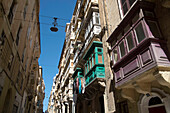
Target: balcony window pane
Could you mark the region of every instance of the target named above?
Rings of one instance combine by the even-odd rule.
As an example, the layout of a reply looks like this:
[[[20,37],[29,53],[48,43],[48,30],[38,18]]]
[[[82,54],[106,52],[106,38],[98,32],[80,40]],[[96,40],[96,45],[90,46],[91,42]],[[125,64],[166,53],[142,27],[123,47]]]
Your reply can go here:
[[[138,19],[139,21],[140,16],[139,18],[139,14],[136,14],[134,18],[133,17],[132,22],[133,24],[137,22]]]
[[[128,49],[129,51],[134,48],[134,44],[131,32],[127,37],[126,39],[128,47]]]
[[[136,1],[134,0],[129,0],[130,7],[131,5],[132,7],[132,4]]]
[[[90,68],[92,68],[92,58],[90,58]]]
[[[113,55],[114,65],[118,60],[118,56],[117,49],[114,49],[113,51]]]
[[[130,25],[128,24],[124,29],[124,33],[127,33],[130,29]]]
[[[26,16],[26,12],[27,12],[28,5],[26,4],[25,8],[24,6],[24,10],[23,15],[25,21]]]
[[[102,54],[98,54],[98,63],[102,64],[103,62],[102,58]]]
[[[121,2],[123,5],[126,1],[127,0],[121,0]]]
[[[137,37],[138,43],[139,43],[146,38],[143,28],[141,23],[135,28],[135,32]]]
[[[95,12],[93,12],[93,20],[94,24],[100,24],[99,15],[99,13]]]
[[[95,66],[95,53],[93,56],[93,63]]]
[[[96,17],[95,21],[96,19],[96,24],[99,24],[99,17],[96,16],[95,19]]]
[[[153,12],[147,11],[144,12],[145,16],[151,17],[155,17]]]
[[[125,47],[123,42],[123,40],[119,46],[121,58],[122,57],[125,55]]]
[[[90,69],[90,62],[88,62],[88,72]]]
[[[126,14],[128,10],[127,4],[126,1],[123,5],[123,10],[124,16]]]
[[[156,37],[161,37],[159,29],[157,23],[154,21],[148,21],[149,25],[151,31],[155,38]]]

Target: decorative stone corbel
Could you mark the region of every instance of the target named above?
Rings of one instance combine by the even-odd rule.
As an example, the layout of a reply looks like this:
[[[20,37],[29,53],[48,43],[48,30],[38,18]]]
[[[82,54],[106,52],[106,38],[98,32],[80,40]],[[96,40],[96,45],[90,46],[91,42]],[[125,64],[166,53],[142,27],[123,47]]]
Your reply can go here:
[[[150,95],[151,87],[151,83],[140,82],[142,83],[133,82],[132,84],[137,92],[143,94],[148,94],[149,93]]]
[[[135,101],[135,93],[136,93],[134,89],[132,88],[126,88],[122,89],[121,93],[122,97],[127,99],[131,102],[134,103]]]
[[[166,86],[170,88],[170,71],[160,71],[158,70],[154,72],[154,75],[158,82],[162,85]]]
[[[106,85],[104,81],[98,81],[98,84],[102,87],[106,87]]]

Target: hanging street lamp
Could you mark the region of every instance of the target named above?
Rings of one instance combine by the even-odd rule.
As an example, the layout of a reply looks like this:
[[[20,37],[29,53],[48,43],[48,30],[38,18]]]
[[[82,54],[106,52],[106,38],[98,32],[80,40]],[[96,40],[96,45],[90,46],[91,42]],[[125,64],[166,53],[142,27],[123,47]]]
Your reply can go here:
[[[52,23],[54,26],[54,27],[52,27],[49,29],[53,32],[57,32],[58,30],[57,26],[56,28],[55,26],[57,25],[58,25],[57,20],[57,18],[56,17],[52,18],[54,19],[54,22]]]

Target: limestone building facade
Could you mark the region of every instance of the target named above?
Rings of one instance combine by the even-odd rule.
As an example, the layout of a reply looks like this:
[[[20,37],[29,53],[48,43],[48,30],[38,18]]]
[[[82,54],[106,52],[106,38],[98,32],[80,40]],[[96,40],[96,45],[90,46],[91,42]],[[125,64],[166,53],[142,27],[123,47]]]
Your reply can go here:
[[[105,65],[106,67],[110,67],[113,73],[113,83],[110,87],[115,88],[114,92],[115,98],[116,112],[119,113],[169,113],[170,97],[169,87],[170,83],[170,59],[169,54],[170,46],[170,23],[167,19],[170,17],[169,8],[169,0],[109,0],[101,0],[99,4],[99,9],[101,21],[101,24],[103,31],[101,36],[103,44],[105,60],[107,60],[110,66]]]
[[[39,13],[39,0],[0,0],[0,113],[13,113],[11,112],[20,113],[32,113],[35,111],[37,104],[35,100],[38,95],[37,87],[39,83],[39,78],[42,83],[42,73],[39,72],[39,67],[38,60],[40,56],[40,36]]]
[[[69,25],[74,38],[73,43],[70,45],[73,46],[73,56],[71,57],[67,55],[67,47],[70,43],[67,39],[67,31],[59,66],[59,73],[56,77],[56,85],[55,98],[57,109],[61,109],[55,113],[169,113],[170,111],[170,65],[170,24],[169,20],[170,14],[170,4],[169,0],[77,0],[76,4],[70,24],[67,24],[67,29]],[[73,72],[69,72],[71,77],[65,79],[65,75],[67,67],[68,57],[73,58],[72,59],[73,63]],[[71,90],[73,97],[71,105],[67,104],[69,99],[67,95],[71,94],[67,89],[69,83],[72,85]]]

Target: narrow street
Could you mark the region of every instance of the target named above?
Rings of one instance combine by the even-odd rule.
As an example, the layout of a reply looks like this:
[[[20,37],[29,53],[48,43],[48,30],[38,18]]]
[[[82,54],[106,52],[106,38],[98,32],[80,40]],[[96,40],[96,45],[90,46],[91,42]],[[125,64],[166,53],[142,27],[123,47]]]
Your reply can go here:
[[[0,0],[0,113],[170,113],[170,20],[170,0],[47,0]]]

